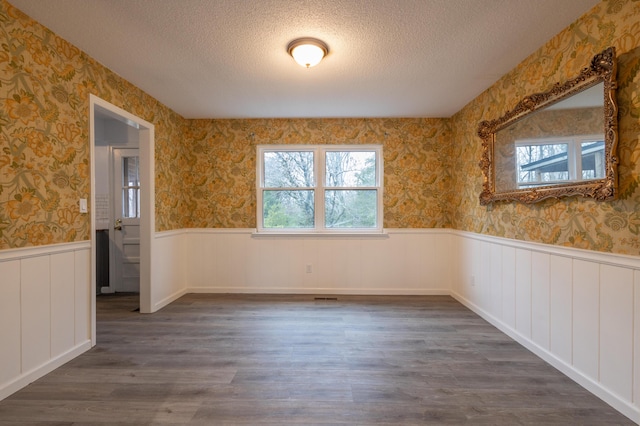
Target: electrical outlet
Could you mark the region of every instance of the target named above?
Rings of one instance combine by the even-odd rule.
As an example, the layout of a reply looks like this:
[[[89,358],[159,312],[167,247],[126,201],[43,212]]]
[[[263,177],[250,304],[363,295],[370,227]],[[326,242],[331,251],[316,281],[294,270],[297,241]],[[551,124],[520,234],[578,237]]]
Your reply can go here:
[[[312,266],[311,264],[307,264],[306,267],[306,273],[312,273]]]

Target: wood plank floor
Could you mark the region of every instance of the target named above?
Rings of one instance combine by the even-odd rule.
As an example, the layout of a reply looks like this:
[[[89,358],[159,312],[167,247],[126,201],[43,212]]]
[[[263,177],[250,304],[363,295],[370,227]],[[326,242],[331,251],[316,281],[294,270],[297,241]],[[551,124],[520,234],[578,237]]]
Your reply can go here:
[[[215,295],[187,295],[151,316],[136,313],[137,298],[127,295],[98,297],[98,346],[1,402],[0,425],[150,425],[161,424],[190,425],[342,425],[459,425],[622,425],[634,423],[548,365],[450,297],[340,297],[336,300],[314,300],[313,296]]]

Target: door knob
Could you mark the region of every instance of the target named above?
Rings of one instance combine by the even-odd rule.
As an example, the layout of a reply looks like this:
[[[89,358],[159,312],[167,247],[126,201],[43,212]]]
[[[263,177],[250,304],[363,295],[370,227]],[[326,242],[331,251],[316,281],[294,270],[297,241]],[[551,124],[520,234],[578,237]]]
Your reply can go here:
[[[122,219],[118,218],[120,219],[116,219],[115,222],[114,229],[117,230],[121,230],[122,228]]]

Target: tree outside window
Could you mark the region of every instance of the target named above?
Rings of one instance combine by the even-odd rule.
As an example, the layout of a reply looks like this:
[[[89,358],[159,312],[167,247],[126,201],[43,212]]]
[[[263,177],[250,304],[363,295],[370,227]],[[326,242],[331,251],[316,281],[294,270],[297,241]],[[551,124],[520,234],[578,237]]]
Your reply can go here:
[[[345,230],[381,230],[382,170],[381,146],[262,146],[258,147],[258,216],[259,230],[294,230],[327,232]]]

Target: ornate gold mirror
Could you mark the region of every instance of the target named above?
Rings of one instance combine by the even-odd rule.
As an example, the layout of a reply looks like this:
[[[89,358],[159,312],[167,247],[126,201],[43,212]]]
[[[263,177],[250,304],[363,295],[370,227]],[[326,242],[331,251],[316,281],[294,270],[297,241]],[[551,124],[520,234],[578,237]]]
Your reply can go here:
[[[496,120],[480,122],[478,133],[483,141],[483,150],[480,164],[483,174],[483,189],[480,195],[480,202],[483,206],[493,201],[510,200],[532,203],[548,198],[580,195],[602,201],[615,198],[617,189],[617,105],[615,95],[616,60],[614,47],[610,47],[593,58],[589,66],[583,69],[578,76],[565,82],[557,83],[547,92],[534,94],[524,98],[509,112]]]

